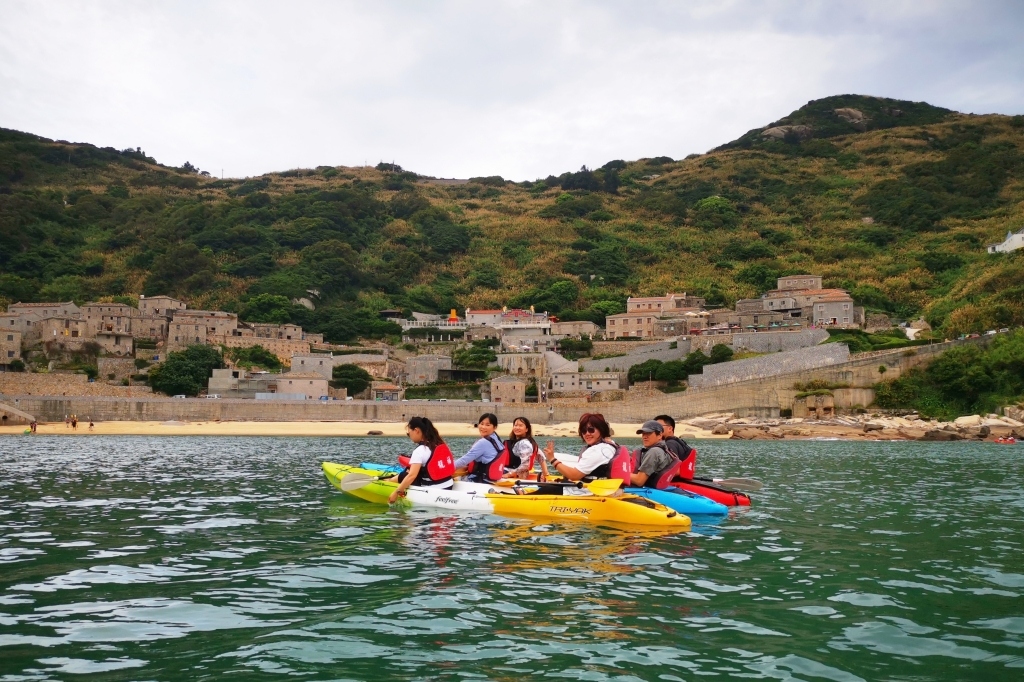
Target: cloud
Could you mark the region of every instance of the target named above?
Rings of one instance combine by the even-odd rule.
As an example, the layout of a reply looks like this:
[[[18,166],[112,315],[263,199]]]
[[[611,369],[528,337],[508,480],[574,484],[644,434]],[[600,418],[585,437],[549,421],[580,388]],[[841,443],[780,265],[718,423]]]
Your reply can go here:
[[[293,2],[142,3],[138,2],[66,3],[4,2],[0,15],[0,125],[52,137],[120,147],[140,146],[166,164],[189,162],[214,173],[241,176],[291,168],[393,160],[417,172],[446,177],[499,174],[516,179],[533,178],[619,158],[699,153],[783,116],[812,98],[850,92],[919,100],[966,111],[1016,113],[1024,110],[1024,50],[1018,38],[1024,6],[1018,3],[820,2],[708,2],[700,3],[522,2],[375,3]]]

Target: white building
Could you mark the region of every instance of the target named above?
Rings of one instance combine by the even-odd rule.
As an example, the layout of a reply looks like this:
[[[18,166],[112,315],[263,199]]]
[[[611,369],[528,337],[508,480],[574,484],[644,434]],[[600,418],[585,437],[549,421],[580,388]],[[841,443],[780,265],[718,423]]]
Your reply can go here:
[[[1024,247],[1024,228],[1015,233],[1008,231],[1006,238],[1002,243],[988,245],[987,249],[989,253],[1011,252]]]

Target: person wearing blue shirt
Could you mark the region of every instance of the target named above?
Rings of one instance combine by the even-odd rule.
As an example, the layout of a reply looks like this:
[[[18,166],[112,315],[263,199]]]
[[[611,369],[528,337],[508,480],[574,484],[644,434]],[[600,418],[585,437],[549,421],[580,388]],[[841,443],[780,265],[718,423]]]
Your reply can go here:
[[[467,452],[455,462],[456,475],[464,475],[468,466],[474,462],[474,469],[467,478],[481,482],[485,480],[484,475],[488,465],[501,455],[504,450],[504,444],[495,432],[499,421],[494,413],[485,413],[480,417],[477,426],[480,437]]]

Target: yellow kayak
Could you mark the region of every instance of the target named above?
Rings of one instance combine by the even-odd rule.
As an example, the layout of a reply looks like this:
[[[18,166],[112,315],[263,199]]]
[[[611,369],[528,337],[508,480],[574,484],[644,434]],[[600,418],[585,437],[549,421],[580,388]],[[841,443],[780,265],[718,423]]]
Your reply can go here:
[[[612,496],[586,494],[549,495],[527,494],[523,495],[506,492],[489,485],[456,481],[451,490],[416,486],[409,487],[405,497],[399,500],[399,505],[405,507],[426,507],[485,512],[518,517],[571,519],[614,524],[668,527],[689,530],[691,523],[689,517],[640,497],[619,492]],[[385,504],[398,483],[386,480],[365,480],[383,476],[391,476],[380,471],[327,462],[322,465],[325,475],[334,486],[353,496],[374,503]],[[343,487],[342,482],[347,477],[358,484]]]

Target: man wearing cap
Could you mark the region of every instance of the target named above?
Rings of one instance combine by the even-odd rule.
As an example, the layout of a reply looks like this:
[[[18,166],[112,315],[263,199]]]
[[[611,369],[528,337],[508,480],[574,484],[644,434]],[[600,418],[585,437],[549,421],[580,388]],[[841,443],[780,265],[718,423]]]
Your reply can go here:
[[[645,422],[637,432],[641,437],[643,446],[640,450],[635,472],[631,474],[630,485],[636,487],[653,487],[659,479],[661,474],[676,462],[676,458],[666,450],[662,441],[663,427],[658,421],[650,420]]]

